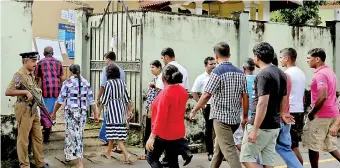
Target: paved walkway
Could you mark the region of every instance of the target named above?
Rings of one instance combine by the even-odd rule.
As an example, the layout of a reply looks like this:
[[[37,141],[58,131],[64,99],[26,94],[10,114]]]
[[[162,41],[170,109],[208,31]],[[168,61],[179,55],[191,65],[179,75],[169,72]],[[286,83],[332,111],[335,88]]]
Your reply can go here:
[[[84,162],[86,168],[150,168],[146,161],[137,161],[131,165],[127,165],[120,161],[123,160],[123,155],[117,154],[112,153],[112,159],[108,160],[100,156],[100,151],[104,151],[105,147],[99,147],[95,149],[91,149],[91,151],[85,149]],[[54,151],[53,153],[49,153],[45,154],[47,163],[50,163],[51,167],[56,168],[73,167],[72,164],[66,165],[62,163],[64,158],[63,155],[63,151]],[[194,157],[192,161],[186,168],[208,168],[210,163],[207,159],[207,155],[203,153],[199,154],[194,154]],[[340,163],[336,160],[328,153],[320,153],[320,167],[325,168],[340,168]],[[305,168],[310,168],[308,157],[308,151],[300,147],[305,162],[304,165]],[[278,154],[276,160],[275,168],[286,168],[285,164]],[[143,153],[143,149],[137,148],[129,148],[129,151],[134,154],[133,159],[137,160],[135,155],[139,155]],[[229,165],[224,161],[221,167],[229,168]],[[180,165],[184,164],[180,156],[179,157]],[[340,137],[338,140],[338,145],[340,148]]]

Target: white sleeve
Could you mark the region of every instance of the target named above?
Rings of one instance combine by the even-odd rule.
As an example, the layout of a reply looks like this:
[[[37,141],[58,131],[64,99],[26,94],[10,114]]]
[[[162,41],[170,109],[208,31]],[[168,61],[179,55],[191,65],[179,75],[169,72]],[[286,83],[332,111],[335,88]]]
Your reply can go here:
[[[186,81],[186,85],[185,89],[189,90],[189,85],[188,72],[186,78],[186,79],[185,83]]]
[[[191,92],[201,92],[202,90],[202,83],[200,81],[200,76],[198,76],[195,80],[195,81],[192,88]]]
[[[164,85],[162,79],[162,74],[160,74],[156,81],[156,85],[155,83],[156,88],[160,89],[164,89]]]

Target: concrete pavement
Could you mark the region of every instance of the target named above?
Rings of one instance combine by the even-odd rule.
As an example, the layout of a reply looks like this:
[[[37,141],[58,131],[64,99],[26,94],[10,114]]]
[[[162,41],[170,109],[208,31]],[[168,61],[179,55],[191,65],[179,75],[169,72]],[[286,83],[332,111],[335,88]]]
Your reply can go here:
[[[340,163],[336,160],[329,154],[325,153],[321,153],[320,156],[320,162],[319,167],[322,168],[340,168]],[[210,162],[208,162],[206,154],[195,154],[193,159],[192,162],[185,168],[208,168]],[[146,161],[137,161],[132,165],[128,165],[116,164],[118,163],[108,165],[98,166],[89,166],[89,168],[140,168],[148,168],[150,167],[147,163]],[[276,168],[287,168],[287,167],[283,161],[280,157],[281,156],[277,156],[275,167]],[[305,162],[304,164],[304,168],[310,168],[310,165],[308,159],[308,155],[307,150],[303,150],[302,154]],[[225,162],[220,166],[226,168],[230,168],[228,164]],[[184,164],[183,163],[182,159],[180,159],[180,165]]]
[[[86,168],[146,168],[150,167],[146,161],[141,161],[139,160],[134,163],[135,164],[129,165],[124,164],[121,160],[123,160],[123,155],[112,153],[112,159],[108,160],[100,156],[100,153],[104,151],[106,147],[99,147],[95,149],[85,149],[84,159],[84,163]],[[56,167],[60,168],[69,167],[75,167],[70,164],[66,164],[62,163],[64,158],[63,151],[53,151],[55,152],[45,154],[46,161],[54,168]],[[208,168],[210,163],[207,159],[207,156],[204,152],[199,154],[194,154],[194,157],[192,161],[186,168]],[[340,163],[329,154],[327,153],[320,153],[320,161],[319,168],[340,168]],[[305,148],[300,147],[304,161],[304,168],[310,168],[308,156],[308,150],[304,149]],[[275,168],[287,168],[284,162],[278,154],[276,158]],[[136,155],[140,155],[143,153],[143,149],[137,148],[129,148],[129,151],[134,154],[133,159],[136,160]],[[226,168],[230,168],[226,161],[220,166]],[[180,165],[184,164],[180,156],[179,157]],[[340,148],[340,138],[338,138],[338,145]]]

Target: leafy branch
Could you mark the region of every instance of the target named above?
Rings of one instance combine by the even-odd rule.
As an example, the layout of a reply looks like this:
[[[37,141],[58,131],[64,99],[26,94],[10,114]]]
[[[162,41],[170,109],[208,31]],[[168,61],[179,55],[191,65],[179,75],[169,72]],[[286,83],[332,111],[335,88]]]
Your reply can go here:
[[[272,16],[271,17],[271,21],[276,22],[280,22],[287,23],[291,25],[301,25],[308,24],[317,25],[321,23],[321,20],[318,14],[319,12],[319,6],[327,4],[327,2],[325,1],[304,1],[302,6],[299,7],[295,9],[283,9],[273,12]]]

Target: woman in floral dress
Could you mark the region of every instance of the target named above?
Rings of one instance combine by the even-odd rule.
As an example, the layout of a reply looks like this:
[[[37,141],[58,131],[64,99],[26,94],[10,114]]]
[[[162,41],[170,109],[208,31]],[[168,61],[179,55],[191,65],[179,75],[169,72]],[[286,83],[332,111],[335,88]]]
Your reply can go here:
[[[71,77],[68,80],[64,81],[56,103],[54,109],[52,116],[54,118],[56,115],[56,113],[63,103],[66,106],[64,106],[65,132],[65,147],[64,152],[66,160],[67,161],[78,159],[78,168],[84,168],[82,160],[83,156],[83,134],[86,121],[86,114],[87,106],[90,104],[94,114],[95,121],[98,122],[98,118],[99,114],[96,107],[91,88],[89,82],[80,75],[80,66],[75,64],[74,64],[69,67]]]

